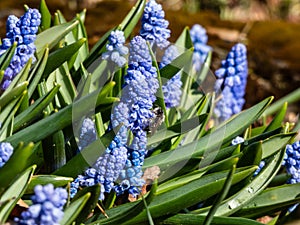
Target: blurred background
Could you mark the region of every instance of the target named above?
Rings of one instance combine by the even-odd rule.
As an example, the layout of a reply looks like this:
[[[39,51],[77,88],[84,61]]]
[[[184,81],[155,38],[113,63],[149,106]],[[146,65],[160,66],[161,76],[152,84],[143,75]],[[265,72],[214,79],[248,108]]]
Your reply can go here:
[[[277,99],[300,87],[300,0],[294,0],[182,0],[156,0],[164,6],[166,17],[169,21],[172,34],[171,41],[175,41],[185,26],[191,26],[197,23],[205,27],[209,38],[208,44],[213,47],[213,63],[210,69],[214,72],[220,65],[220,60],[224,59],[232,46],[239,41],[246,44],[248,48],[249,74],[246,95],[246,108],[271,95]],[[85,8],[87,9],[86,26],[90,46],[94,45],[104,33],[121,22],[136,1],[137,0],[45,0],[52,14],[57,10],[61,10],[67,19],[71,19],[79,12]],[[31,7],[38,7],[40,0],[0,0],[0,37],[5,37],[5,24],[8,14],[14,14],[20,17],[24,12],[23,4],[26,4]],[[300,108],[297,103],[289,106],[291,112],[289,120],[295,120]],[[136,27],[136,34],[138,34],[139,26]]]

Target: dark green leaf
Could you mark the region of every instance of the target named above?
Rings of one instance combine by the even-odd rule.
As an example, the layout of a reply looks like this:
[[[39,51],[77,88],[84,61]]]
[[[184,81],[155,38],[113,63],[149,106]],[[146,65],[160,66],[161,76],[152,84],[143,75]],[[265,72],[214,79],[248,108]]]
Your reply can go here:
[[[0,224],[4,224],[9,216],[11,211],[12,211],[18,201],[21,197],[25,191],[32,176],[36,167],[37,166],[30,166],[32,167],[28,168],[23,172],[23,171],[24,170],[20,171],[20,174],[16,174],[16,176],[13,183],[1,194],[0,198],[0,202],[7,201],[5,200],[14,199],[8,203],[3,207],[1,207],[0,214]],[[2,178],[1,181],[3,181]]]
[[[57,50],[50,54],[45,68],[44,71],[43,75],[44,79],[46,77],[52,72],[59,67],[65,62],[69,60],[81,47],[85,42],[86,44],[86,40],[87,39],[83,38],[74,43],[66,46]]]
[[[15,118],[14,125],[14,131],[18,131],[21,128],[25,126],[28,126],[35,118],[40,117],[43,115],[43,110],[50,104],[57,93],[60,87],[59,85],[55,85],[55,87],[49,92],[48,93],[37,100],[29,107]]]
[[[16,48],[17,44],[17,42],[14,42],[12,46],[7,50],[6,51],[6,52],[1,55],[0,60],[0,70],[5,70],[8,66],[9,65],[12,58],[15,53]]]
[[[91,195],[91,193],[86,193],[86,194],[74,201],[64,210],[64,215],[62,219],[62,220],[58,221],[60,222],[60,225],[69,225],[73,223],[73,222],[77,217],[85,206],[89,199]]]
[[[42,55],[41,57],[36,64],[34,68],[30,73],[28,80],[30,82],[28,90],[28,94],[30,98],[31,97],[41,79],[42,76],[48,59],[49,50],[50,49],[46,47],[43,53],[40,54]]]
[[[29,159],[33,153],[34,149],[34,144],[30,143],[26,146],[25,146],[21,143],[14,151],[12,155],[9,160],[5,163],[3,167],[0,168],[0,181],[1,179],[0,186],[0,193],[4,191],[12,182],[18,175],[28,167],[28,162],[26,161],[30,161]]]
[[[281,111],[278,111],[276,115],[271,122],[266,128],[264,131],[265,132],[273,130],[279,127],[281,127],[283,120],[284,120],[287,109],[288,104],[286,101],[282,106],[280,110]]]

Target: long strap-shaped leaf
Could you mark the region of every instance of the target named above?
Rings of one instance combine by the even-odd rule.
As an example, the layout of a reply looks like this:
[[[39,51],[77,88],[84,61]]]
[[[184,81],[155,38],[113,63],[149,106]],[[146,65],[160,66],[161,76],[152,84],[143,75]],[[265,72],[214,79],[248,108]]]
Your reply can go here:
[[[193,157],[199,157],[206,153],[213,151],[218,151],[223,142],[227,142],[244,131],[251,124],[260,116],[270,103],[274,97],[269,97],[256,105],[238,114],[228,121],[220,126],[220,127],[210,134],[203,137],[196,141],[178,148],[173,151],[164,152],[158,155],[145,159],[144,167],[149,167],[157,165],[163,170],[167,168],[171,165],[183,160],[187,160]],[[216,155],[216,152],[212,153]]]
[[[6,141],[10,142],[15,147],[19,142],[23,141],[24,143],[33,142],[37,142],[50,135],[64,128],[72,123],[72,121],[76,120],[87,113],[87,110],[91,109],[92,105],[96,107],[105,104],[111,105],[114,101],[118,100],[117,98],[111,99],[112,98],[107,99],[103,92],[105,91],[105,86],[100,93],[96,91],[82,98],[67,106],[58,112],[51,115],[42,120],[39,121],[7,138]],[[91,103],[95,103],[94,105]]]
[[[169,225],[175,225],[179,224],[184,225],[198,225],[203,223],[205,219],[205,216],[201,215],[185,214],[178,214],[165,220],[160,224]],[[253,220],[247,219],[240,217],[214,217],[211,223],[211,225],[261,225],[263,224]]]
[[[11,211],[14,207],[19,199],[21,198],[27,187],[33,174],[36,167],[37,166],[31,166],[31,167],[27,169],[18,176],[14,181],[5,191],[0,197],[0,202],[11,199],[11,201],[10,201],[2,207],[0,209],[0,224],[4,224],[9,216]]]

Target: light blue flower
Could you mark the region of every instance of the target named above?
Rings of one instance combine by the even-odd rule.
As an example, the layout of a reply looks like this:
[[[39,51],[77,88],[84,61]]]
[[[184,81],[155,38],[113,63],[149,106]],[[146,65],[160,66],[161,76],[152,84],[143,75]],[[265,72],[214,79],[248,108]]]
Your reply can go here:
[[[108,39],[108,43],[106,46],[106,51],[102,56],[103,59],[110,60],[115,63],[120,67],[123,67],[126,63],[127,61],[126,56],[128,53],[128,49],[125,45],[124,47],[125,41],[124,31],[116,30],[116,31],[112,31]]]
[[[151,0],[147,2],[145,6],[144,11],[142,18],[142,26],[140,32],[140,36],[151,43],[153,47],[155,45],[162,49],[165,48],[169,45],[169,41],[167,40],[170,36],[170,31],[168,28],[169,23],[168,21],[164,19],[165,15],[161,5],[157,3],[156,2],[155,0]]]
[[[212,49],[211,47],[207,45],[208,37],[206,33],[206,29],[200,25],[198,24],[194,24],[190,31],[190,35],[194,46],[193,61],[193,65],[196,71],[200,71],[201,67],[205,60],[207,56],[207,55]]]
[[[38,225],[42,224],[55,225],[59,225],[59,221],[63,218],[64,213],[63,208],[67,201],[68,195],[67,191],[62,188],[54,188],[53,184],[48,184],[44,186],[40,185],[36,185],[34,189],[34,194],[31,199],[33,204],[27,210],[22,212],[20,218],[15,218],[15,222],[21,225]]]
[[[218,100],[214,109],[215,116],[222,122],[228,119],[233,115],[239,113],[242,109],[245,102],[244,98],[246,85],[247,81],[248,72],[247,59],[247,53],[246,46],[240,43],[234,45],[231,50],[228,54],[226,60],[222,60],[222,67],[215,72],[217,78],[214,89],[216,93],[221,91],[221,95],[219,101]]]
[[[172,77],[166,84],[162,86],[162,92],[163,90],[165,104],[167,108],[177,107],[180,103],[181,93],[182,95],[181,86],[182,86],[181,77],[180,73],[178,73]],[[177,47],[175,45],[171,45],[166,49],[162,58],[162,63],[161,61],[160,66],[161,68],[169,64],[179,55]]]

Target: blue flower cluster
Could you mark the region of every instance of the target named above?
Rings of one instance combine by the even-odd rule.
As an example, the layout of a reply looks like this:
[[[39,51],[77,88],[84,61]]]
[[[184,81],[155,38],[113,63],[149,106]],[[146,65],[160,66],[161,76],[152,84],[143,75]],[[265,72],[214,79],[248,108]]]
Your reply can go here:
[[[151,55],[150,54],[145,40],[139,36],[135,36],[130,43],[130,49],[129,64],[126,76],[124,78],[125,82],[125,86],[123,89],[121,101],[127,103],[129,111],[128,122],[128,126],[134,136],[132,141],[128,147],[127,145],[127,158],[125,167],[121,172],[119,178],[120,184],[115,187],[116,194],[121,194],[127,191],[133,195],[139,194],[139,189],[144,183],[142,176],[142,167],[147,149],[147,135],[145,131],[154,115],[152,111],[153,103],[156,99],[155,95],[159,86],[158,82],[156,69],[152,65]]]
[[[299,183],[300,181],[300,141],[296,141],[291,145],[287,145],[286,147],[286,151],[285,156],[283,161],[283,165],[285,166],[287,173],[291,175],[291,177],[288,181],[288,183],[292,184],[295,183]]]
[[[80,130],[78,146],[78,150],[80,151],[86,147],[97,139],[97,135],[94,122],[89,118],[85,118],[82,123],[81,129]]]
[[[35,61],[34,53],[35,51],[35,47],[34,42],[36,38],[36,34],[39,26],[41,22],[41,15],[37,9],[29,9],[19,20],[16,16],[10,15],[7,20],[6,27],[7,32],[6,37],[2,40],[2,44],[0,47],[0,55],[4,53],[6,50],[12,46],[14,42],[17,42],[17,46],[15,54],[12,59],[7,69],[5,70],[3,79],[0,87],[2,91],[6,90],[16,75],[18,74],[28,61],[30,57]]]
[[[177,107],[180,103],[181,93],[182,95],[181,87],[182,85],[180,73],[178,73],[172,77],[166,84],[162,86],[162,90],[164,95],[165,104],[167,108]],[[161,68],[169,64],[179,55],[177,47],[174,45],[170,45],[165,51],[160,64],[160,68]]]
[[[215,115],[221,122],[227,120],[233,115],[240,112],[245,102],[244,98],[246,85],[247,81],[248,72],[247,55],[247,50],[244,44],[239,43],[234,45],[231,50],[228,54],[226,60],[222,60],[222,67],[215,72],[217,79],[214,89],[215,89],[215,92],[219,92],[221,89],[221,98],[216,104],[214,111]]]
[[[79,175],[71,185],[71,198],[75,195],[79,187],[91,186],[101,182],[101,194],[99,199],[104,200],[104,192],[109,193],[113,188],[118,195],[127,191],[131,194],[135,195],[139,193],[139,189],[144,183],[142,176],[142,172],[141,168],[143,164],[147,145],[146,129],[154,115],[152,111],[153,103],[156,99],[155,94],[159,86],[155,67],[152,66],[152,62],[148,47],[145,40],[139,36],[135,36],[130,43],[130,48],[129,63],[127,73],[124,79],[125,83],[122,92],[120,101],[114,106],[111,118],[111,125],[114,130],[118,125],[122,125],[111,143],[108,147],[103,155],[99,157],[93,167],[86,170],[84,175]],[[133,139],[128,147],[127,138],[128,129],[130,129],[133,135]],[[119,185],[114,186],[117,179],[121,182]],[[92,129],[93,126],[88,125]]]
[[[198,24],[193,25],[193,26],[190,31],[190,35],[194,46],[193,63],[193,65],[196,71],[200,71],[201,67],[205,60],[207,56],[207,55],[212,49],[211,47],[207,45],[208,37],[206,33],[206,29],[200,25]]]
[[[110,60],[115,63],[120,67],[123,67],[126,63],[127,61],[125,57],[128,53],[128,49],[125,45],[124,47],[125,39],[124,32],[119,30],[114,30],[116,31],[112,31],[108,39],[108,43],[106,46],[106,52],[102,54],[102,58],[108,60]]]
[[[54,188],[53,184],[48,184],[44,186],[38,185],[34,188],[35,195],[33,195],[31,199],[33,204],[29,208],[27,211],[22,212],[20,218],[15,218],[16,222],[21,225],[38,225],[42,224],[55,225],[59,225],[59,221],[63,218],[64,213],[63,210],[63,206],[67,203],[68,194],[66,190],[62,188]]]
[[[169,41],[167,40],[170,36],[170,30],[168,29],[169,23],[168,21],[164,19],[165,15],[161,5],[155,2],[157,1],[153,0],[149,0],[146,4],[144,10],[143,16],[141,21],[142,25],[140,32],[140,36],[151,43],[152,46],[158,45],[157,46],[162,49],[165,48],[169,45]]]
[[[14,149],[13,148],[11,144],[7,142],[1,142],[0,145],[0,168],[4,166],[4,164],[8,161],[12,154]]]

